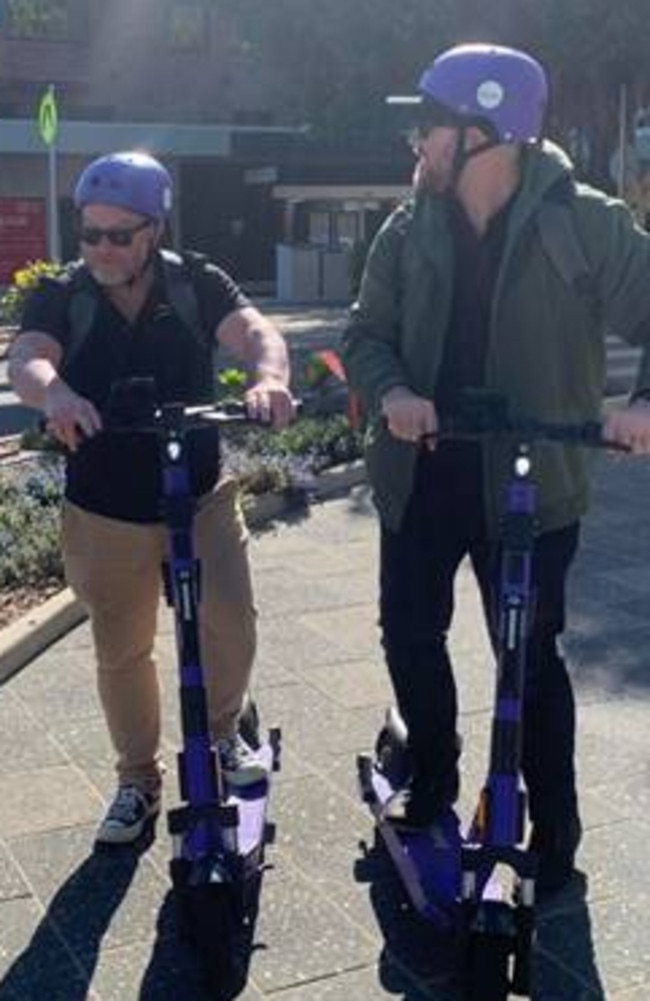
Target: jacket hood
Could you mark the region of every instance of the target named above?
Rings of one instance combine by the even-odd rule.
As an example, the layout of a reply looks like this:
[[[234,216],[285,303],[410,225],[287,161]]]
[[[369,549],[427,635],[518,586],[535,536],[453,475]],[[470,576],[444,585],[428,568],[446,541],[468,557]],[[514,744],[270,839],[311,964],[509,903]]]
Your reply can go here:
[[[558,146],[545,139],[540,147],[529,147],[523,150],[522,157],[522,178],[520,193],[525,200],[535,204],[544,198],[553,187],[557,186],[570,185],[574,183],[574,166],[567,154]]]

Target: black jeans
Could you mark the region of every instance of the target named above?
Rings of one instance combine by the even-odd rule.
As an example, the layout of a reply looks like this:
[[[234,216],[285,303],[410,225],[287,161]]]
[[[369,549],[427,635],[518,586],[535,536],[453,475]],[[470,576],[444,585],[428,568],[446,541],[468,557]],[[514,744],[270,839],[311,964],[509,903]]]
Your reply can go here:
[[[447,635],[454,610],[454,576],[464,556],[469,556],[480,589],[489,630],[494,643],[496,600],[500,569],[500,547],[488,539],[482,503],[480,457],[476,444],[444,443],[432,454],[420,457],[414,489],[400,530],[394,533],[382,525],[380,623],[387,662],[399,709],[409,729],[409,741],[416,771],[444,784],[456,764],[457,690],[447,647]],[[560,530],[541,535],[536,541],[532,567],[534,603],[529,625],[524,706],[523,772],[529,794],[531,821],[545,828],[554,827],[578,812],[574,763],[575,706],[571,683],[557,641],[565,625],[565,581],[578,544],[578,522]]]

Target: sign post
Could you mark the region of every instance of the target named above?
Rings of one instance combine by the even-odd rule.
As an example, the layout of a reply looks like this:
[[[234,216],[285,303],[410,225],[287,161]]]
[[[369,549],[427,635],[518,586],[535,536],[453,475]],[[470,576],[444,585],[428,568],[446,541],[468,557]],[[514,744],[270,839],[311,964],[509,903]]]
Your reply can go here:
[[[42,97],[38,109],[38,127],[41,138],[48,149],[48,255],[51,261],[60,261],[60,241],[59,226],[56,139],[58,131],[58,111],[54,86],[50,85]]]

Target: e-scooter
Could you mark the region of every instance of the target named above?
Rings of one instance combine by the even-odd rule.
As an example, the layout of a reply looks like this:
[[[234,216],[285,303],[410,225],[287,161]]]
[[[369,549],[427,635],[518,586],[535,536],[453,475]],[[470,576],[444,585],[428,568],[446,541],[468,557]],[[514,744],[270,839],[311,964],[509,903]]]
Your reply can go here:
[[[522,716],[525,679],[527,626],[532,602],[531,569],[536,527],[536,489],[533,472],[533,444],[544,442],[562,442],[584,447],[623,448],[603,439],[600,423],[558,424],[511,418],[504,398],[478,393],[468,397],[462,418],[442,425],[439,438],[500,438],[512,446],[511,478],[506,491],[501,530],[501,571],[498,597],[497,674],[488,772],[470,828],[463,833],[458,815],[451,805],[429,829],[420,831],[395,828],[383,818],[383,807],[389,797],[406,783],[410,773],[406,726],[395,708],[390,709],[376,742],[375,756],[361,755],[357,760],[360,789],[415,908],[441,931],[460,934],[463,1001],[505,1001],[510,994],[530,995],[530,962],[534,928],[536,856],[523,845],[526,826],[526,796],[521,777]],[[514,878],[513,892],[507,896],[496,878],[497,867],[512,871]]]
[[[187,433],[248,419],[242,405],[188,407],[178,403],[154,407],[151,379],[135,379],[116,384],[109,407],[107,430],[152,435],[157,439],[161,464],[163,515],[168,531],[168,556],[162,568],[167,603],[173,608],[179,673],[182,749],[177,756],[181,806],[168,811],[168,827],[173,846],[170,874],[175,898],[179,938],[193,949],[211,996],[220,1000],[232,997],[245,983],[248,950],[256,911],[266,846],[273,832],[266,819],[270,782],[267,778],[245,789],[228,786],[211,742],[199,639],[200,565],[193,552],[192,533],[195,505],[191,492],[187,456]],[[270,730],[267,741],[260,741],[255,706],[248,702],[239,728],[267,767],[267,774],[280,767],[280,730]]]

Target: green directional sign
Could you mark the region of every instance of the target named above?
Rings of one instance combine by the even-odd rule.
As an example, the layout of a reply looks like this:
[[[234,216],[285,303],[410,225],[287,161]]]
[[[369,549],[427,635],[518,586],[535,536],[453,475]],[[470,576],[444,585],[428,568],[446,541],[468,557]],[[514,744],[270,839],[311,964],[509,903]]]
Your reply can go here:
[[[38,110],[38,126],[41,137],[44,143],[48,146],[52,146],[55,141],[58,130],[58,112],[55,94],[53,86],[50,86],[44,94],[40,102]]]

